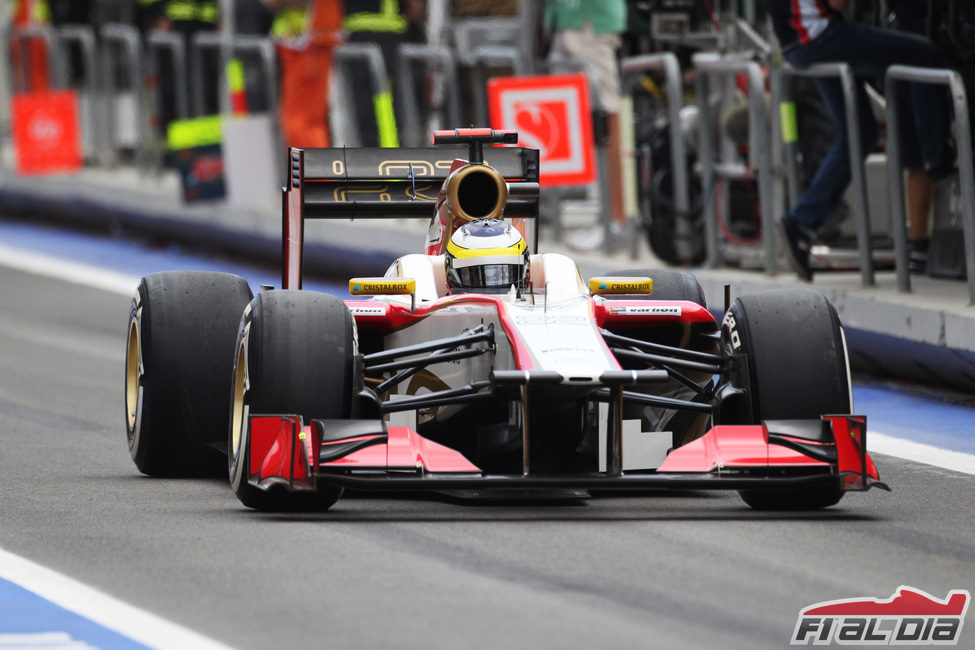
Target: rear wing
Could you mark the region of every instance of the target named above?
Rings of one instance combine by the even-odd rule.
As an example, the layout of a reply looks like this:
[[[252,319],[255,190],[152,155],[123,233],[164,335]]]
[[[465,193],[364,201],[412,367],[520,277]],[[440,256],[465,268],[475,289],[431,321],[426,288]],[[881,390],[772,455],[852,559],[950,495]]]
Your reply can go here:
[[[456,159],[468,160],[469,146],[440,146],[431,148],[324,148],[310,149],[290,148],[288,154],[288,180],[283,192],[282,221],[282,288],[297,289],[301,287],[304,219],[343,219],[419,217],[428,219],[434,216],[440,189]],[[513,147],[486,147],[483,151],[484,162],[498,171],[508,181],[509,195],[505,210],[505,216],[535,218],[538,214],[538,189],[539,155],[536,149]]]

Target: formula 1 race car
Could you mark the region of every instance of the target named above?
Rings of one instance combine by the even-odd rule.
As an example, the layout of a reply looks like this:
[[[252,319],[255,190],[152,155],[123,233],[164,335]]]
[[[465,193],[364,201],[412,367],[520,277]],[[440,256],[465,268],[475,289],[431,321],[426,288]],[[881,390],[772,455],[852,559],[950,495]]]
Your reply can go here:
[[[254,294],[242,277],[212,272],[166,272],[143,277],[131,307],[128,329],[125,396],[128,443],[135,464],[145,474],[168,476],[226,471],[228,460],[231,487],[244,505],[262,510],[328,508],[348,488],[360,490],[431,490],[471,496],[584,495],[596,490],[735,489],[755,509],[813,509],[836,504],[846,491],[884,487],[866,450],[866,418],[851,414],[852,400],[845,339],[835,309],[820,293],[808,289],[770,291],[737,297],[718,324],[695,277],[680,270],[619,270],[584,282],[575,263],[563,254],[537,253],[538,151],[514,146],[517,134],[488,128],[434,132],[434,144],[455,146],[414,149],[291,149],[283,206],[283,288]],[[303,228],[307,219],[432,216],[424,253],[399,257],[382,278],[351,278],[348,299],[302,289]]]

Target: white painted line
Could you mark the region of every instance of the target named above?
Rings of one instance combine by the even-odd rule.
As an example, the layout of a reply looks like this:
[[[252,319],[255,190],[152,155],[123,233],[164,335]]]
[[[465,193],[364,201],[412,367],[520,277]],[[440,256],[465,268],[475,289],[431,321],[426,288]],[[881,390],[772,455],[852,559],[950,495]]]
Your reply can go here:
[[[0,650],[99,650],[83,641],[76,640],[66,633],[53,632],[53,633],[19,634],[0,634]]]
[[[0,243],[0,265],[38,275],[54,278],[81,285],[88,286],[132,297],[137,289],[140,278],[76,262],[64,260],[57,257],[5,246]]]
[[[117,599],[73,579],[21,557],[0,549],[0,577],[18,585],[41,597],[113,631],[152,648],[173,649],[192,648],[196,650],[230,650],[230,647]]]
[[[943,449],[929,445],[870,431],[867,437],[868,452],[876,452],[971,475],[975,475],[975,455],[962,452]]]

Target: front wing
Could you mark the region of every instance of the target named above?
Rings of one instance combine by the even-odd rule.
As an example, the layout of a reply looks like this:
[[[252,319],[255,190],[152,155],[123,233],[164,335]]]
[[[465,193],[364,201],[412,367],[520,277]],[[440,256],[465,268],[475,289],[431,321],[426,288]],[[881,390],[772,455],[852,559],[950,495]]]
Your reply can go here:
[[[845,491],[864,491],[872,487],[889,488],[880,481],[876,467],[866,452],[866,418],[852,415],[827,415],[818,420],[774,420],[757,425],[718,425],[699,439],[671,451],[657,470],[596,472],[581,474],[490,474],[482,471],[456,451],[426,439],[408,427],[387,427],[382,420],[315,420],[306,426],[298,415],[251,415],[245,444],[249,445],[249,483],[265,491],[279,485],[293,491],[314,491],[319,484],[338,485],[361,490],[439,490],[505,488],[531,489],[560,488],[589,490],[654,489],[722,489],[745,490],[787,489],[838,485]]]

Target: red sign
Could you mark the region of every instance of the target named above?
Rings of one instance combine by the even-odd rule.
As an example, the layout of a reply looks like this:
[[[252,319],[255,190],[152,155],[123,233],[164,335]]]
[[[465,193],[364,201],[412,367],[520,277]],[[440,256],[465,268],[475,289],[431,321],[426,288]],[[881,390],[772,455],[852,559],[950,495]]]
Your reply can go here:
[[[66,90],[23,93],[14,95],[12,102],[13,132],[17,171],[21,174],[35,174],[74,171],[81,167],[82,160],[78,119],[78,102],[75,92]]]
[[[495,78],[488,82],[491,128],[516,130],[519,134],[519,146],[538,148],[540,155],[540,183],[547,186],[578,185],[591,183],[595,178],[595,162],[588,80],[584,73]]]

